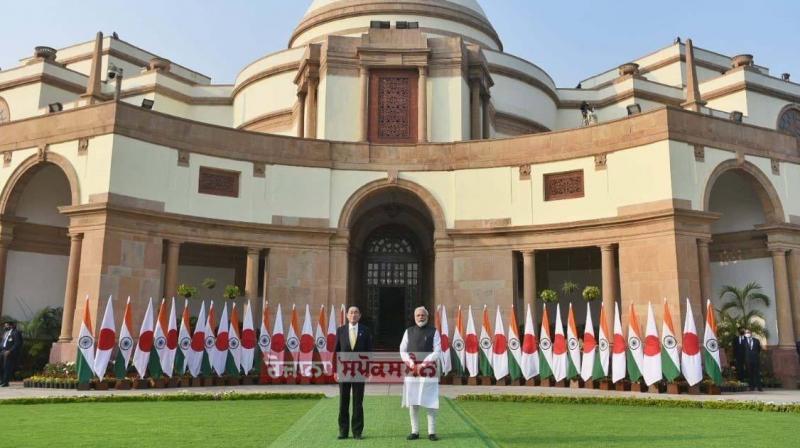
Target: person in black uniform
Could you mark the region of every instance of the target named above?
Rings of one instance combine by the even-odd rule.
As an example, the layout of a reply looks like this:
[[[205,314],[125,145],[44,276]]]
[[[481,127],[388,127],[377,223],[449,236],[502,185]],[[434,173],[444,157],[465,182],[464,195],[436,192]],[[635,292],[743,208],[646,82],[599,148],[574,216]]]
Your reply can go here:
[[[745,331],[745,357],[749,379],[749,390],[752,391],[757,388],[759,391],[763,391],[761,383],[760,366],[760,356],[761,348],[760,341],[757,339],[752,337],[751,331],[749,329]]]
[[[340,402],[338,419],[339,433],[338,439],[346,439],[352,424],[353,439],[362,439],[362,435],[364,423],[363,408],[363,402],[365,382],[339,382]],[[335,353],[350,352],[372,352],[372,335],[364,325],[359,323],[361,315],[358,307],[350,306],[347,312],[347,323],[337,329]],[[353,402],[352,423],[350,419],[350,401],[351,389]]]
[[[21,356],[23,340],[21,332],[16,327],[16,323],[12,321],[5,321],[3,329],[2,340],[0,340],[0,374],[2,374],[2,378],[0,378],[0,387],[8,387]]]
[[[735,366],[738,380],[742,382],[746,381],[747,377],[745,373],[746,368],[745,357],[745,352],[746,348],[745,343],[745,328],[740,328],[738,332],[738,336],[735,337],[733,341],[733,347]]]

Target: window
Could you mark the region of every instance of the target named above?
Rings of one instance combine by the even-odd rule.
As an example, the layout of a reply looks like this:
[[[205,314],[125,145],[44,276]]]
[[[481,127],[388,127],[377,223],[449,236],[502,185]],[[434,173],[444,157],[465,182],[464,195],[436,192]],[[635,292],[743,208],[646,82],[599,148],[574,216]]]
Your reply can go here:
[[[789,107],[783,111],[778,120],[778,129],[794,136],[795,137],[800,138],[800,108],[794,107]]]

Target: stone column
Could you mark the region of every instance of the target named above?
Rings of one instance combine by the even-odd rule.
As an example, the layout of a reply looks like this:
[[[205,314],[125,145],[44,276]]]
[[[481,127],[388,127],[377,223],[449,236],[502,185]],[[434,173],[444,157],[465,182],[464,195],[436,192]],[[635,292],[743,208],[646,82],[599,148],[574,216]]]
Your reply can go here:
[[[713,293],[711,284],[710,261],[709,245],[710,241],[706,239],[697,239],[698,253],[698,258],[700,282],[700,287],[701,297],[699,301],[703,310],[703,314],[705,314],[705,305],[706,301],[711,299]]]
[[[263,274],[264,281],[263,282],[262,297],[262,301],[268,300],[267,299],[269,284],[268,280],[269,278],[269,256],[270,252],[267,248],[265,256],[265,260]]]
[[[305,127],[306,93],[304,92],[297,93],[299,105],[298,120],[298,124],[297,137],[301,138],[305,138]]]
[[[480,81],[477,79],[472,79],[470,82],[470,93],[471,97],[470,104],[470,115],[471,131],[470,136],[471,140],[477,140],[482,138],[481,132],[482,128],[480,119],[481,103]]]
[[[482,139],[489,139],[491,133],[490,128],[489,105],[490,101],[490,97],[487,93],[487,95],[482,95]]]
[[[0,315],[2,315],[3,307],[4,286],[5,282],[7,263],[7,259],[9,247],[8,247],[10,242],[5,240],[0,240]]]
[[[419,67],[418,90],[418,142],[423,143],[428,142],[427,133],[427,67]]]
[[[606,323],[609,329],[613,329],[613,324],[614,314],[617,291],[617,271],[615,263],[615,249],[613,244],[600,245],[601,254],[602,288],[602,302],[606,312]]]
[[[789,252],[788,259],[789,264],[788,264],[791,305],[794,334],[796,341],[800,336],[800,248],[794,248]]]
[[[76,305],[78,282],[80,267],[83,234],[70,234],[70,251],[66,283],[64,303],[62,317],[61,333],[59,337],[59,342],[68,342],[72,341],[73,324]]]
[[[526,306],[530,305],[533,320],[535,325],[536,320],[535,316],[536,312],[535,306],[536,288],[535,263],[535,252],[532,250],[526,250],[522,252],[523,260],[523,299]],[[522,310],[524,316],[525,310]]]
[[[260,253],[260,249],[256,248],[248,248],[246,261],[245,284],[244,289],[245,297],[249,299],[257,299],[258,277],[257,273]]]
[[[790,291],[786,260],[787,248],[775,247],[768,248],[772,257],[775,288],[775,298],[779,340],[778,346],[769,351],[775,376],[780,380],[784,388],[796,389],[798,376],[800,376],[800,367],[795,347],[795,341],[790,302]]]
[[[167,255],[165,264],[164,287],[163,296],[168,299],[177,296],[178,279],[180,244],[180,242],[173,240],[169,240],[167,243]]]
[[[318,80],[314,78],[310,78],[308,81],[308,90],[307,94],[308,106],[307,104],[308,112],[307,129],[305,133],[305,137],[315,139],[317,138],[318,97],[317,94]]]
[[[368,142],[369,110],[369,70],[365,67],[361,67],[360,70],[361,98],[360,96],[360,115],[361,131],[360,142]]]

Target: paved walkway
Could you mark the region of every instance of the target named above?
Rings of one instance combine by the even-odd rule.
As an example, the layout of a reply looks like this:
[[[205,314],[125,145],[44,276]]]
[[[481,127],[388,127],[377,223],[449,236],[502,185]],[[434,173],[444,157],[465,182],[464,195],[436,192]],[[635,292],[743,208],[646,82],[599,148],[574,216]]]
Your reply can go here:
[[[718,396],[700,395],[678,395],[607,391],[584,389],[557,388],[518,386],[463,386],[441,385],[440,390],[441,395],[452,398],[466,394],[554,395],[563,396],[628,397],[646,399],[727,400],[744,401],[758,401],[778,403],[800,403],[800,390],[767,389],[763,392],[726,393]],[[102,391],[83,391],[60,389],[25,388],[19,381],[6,388],[0,388],[0,400],[14,398],[51,397],[88,395],[93,396],[113,394],[120,395],[170,394],[187,393],[220,393],[230,391],[242,393],[262,393],[266,392],[287,393],[321,393],[331,397],[338,395],[338,385],[274,385],[252,386],[231,386],[153,389],[120,391],[116,390]],[[367,385],[366,394],[373,395],[401,396],[402,385],[395,384],[391,385]]]

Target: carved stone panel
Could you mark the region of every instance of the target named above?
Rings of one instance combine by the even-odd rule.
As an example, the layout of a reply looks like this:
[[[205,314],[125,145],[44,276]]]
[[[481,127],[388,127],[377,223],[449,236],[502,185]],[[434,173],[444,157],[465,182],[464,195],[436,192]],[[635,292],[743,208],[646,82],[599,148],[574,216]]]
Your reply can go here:
[[[10,109],[6,101],[1,97],[0,98],[0,123],[10,122]]]
[[[78,140],[78,155],[86,155],[88,151],[89,142],[89,138],[82,138]]]
[[[418,70],[372,70],[370,74],[369,109],[369,131],[370,141],[377,143],[415,143],[417,138],[417,108]]]
[[[800,139],[800,109],[794,107],[790,107],[783,112],[780,117],[778,123],[778,129],[782,131],[790,134]]]
[[[530,164],[526,164],[524,165],[520,165],[519,168],[519,180],[530,180],[531,178],[531,166]]]
[[[239,181],[240,173],[236,171],[223,170],[209,167],[200,167],[199,171],[198,192],[204,194],[232,197],[238,197],[239,191]]]
[[[547,201],[584,197],[584,181],[583,170],[576,170],[574,171],[544,174],[544,197],[546,202]]]

